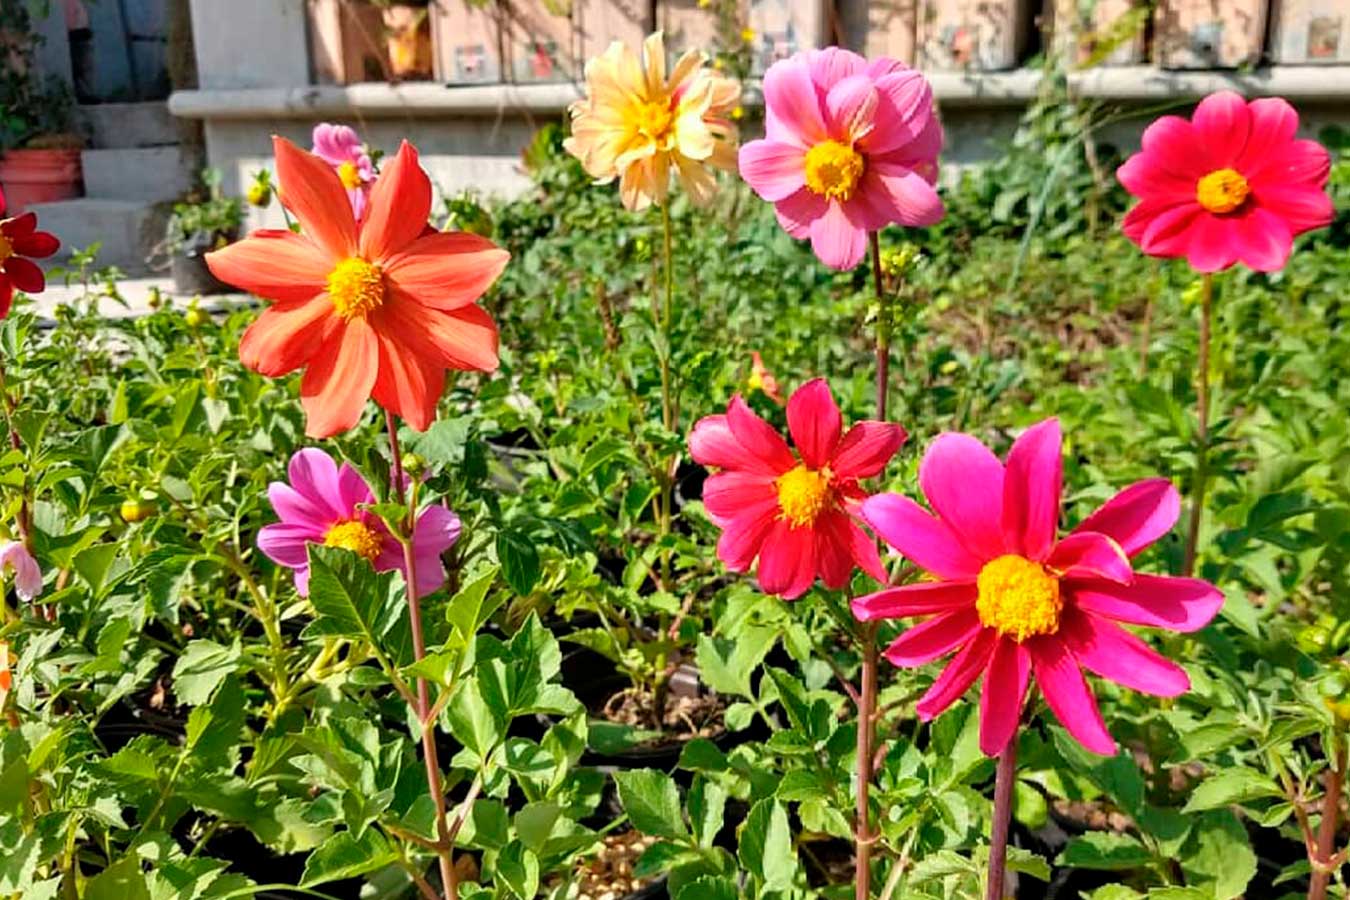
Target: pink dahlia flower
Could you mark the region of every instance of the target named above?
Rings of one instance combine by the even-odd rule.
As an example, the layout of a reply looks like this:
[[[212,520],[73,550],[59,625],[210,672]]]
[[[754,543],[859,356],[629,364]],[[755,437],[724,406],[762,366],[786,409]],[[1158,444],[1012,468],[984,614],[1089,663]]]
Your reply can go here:
[[[1281,98],[1264,98],[1249,102],[1227,90],[1208,96],[1199,103],[1191,120],[1167,115],[1150,124],[1143,136],[1141,152],[1128,159],[1117,171],[1120,182],[1141,201],[1126,214],[1121,228],[1148,255],[1171,258],[1184,256],[1194,270],[1205,273],[1221,271],[1240,261],[1254,270],[1268,272],[1282,268],[1290,255],[1293,236],[1331,223],[1334,207],[1325,189],[1331,164],[1327,150],[1315,141],[1296,139],[1299,117],[1291,105]]]
[[[312,152],[335,169],[351,203],[355,217],[360,220],[364,212],[369,194],[376,177],[373,164],[356,131],[349,126],[326,123],[320,123],[314,127],[312,135]]]
[[[12,574],[15,593],[23,601],[30,602],[43,591],[43,577],[37,562],[22,542],[14,541],[2,541],[0,545],[0,573]]]
[[[1186,673],[1124,628],[1120,623],[1191,632],[1209,623],[1224,602],[1221,592],[1203,580],[1134,573],[1130,559],[1169,531],[1178,517],[1181,499],[1167,479],[1147,479],[1122,490],[1065,537],[1057,537],[1062,485],[1061,434],[1058,421],[1050,418],[1027,430],[1014,444],[1004,464],[972,436],[950,433],[937,437],[920,463],[920,485],[936,517],[905,496],[884,493],[863,502],[862,516],[885,541],[935,579],[887,589],[853,601],[854,615],[864,621],[928,615],[929,619],[903,633],[885,653],[897,666],[917,668],[956,650],[955,656],[916,707],[926,721],[946,710],[983,674],[980,745],[986,755],[999,755],[1016,732],[1031,673],[1059,721],[1089,750],[1108,755],[1116,749],[1080,668],[1133,689],[1160,696],[1177,696],[1190,688]]]
[[[757,578],[763,591],[793,600],[807,591],[818,575],[832,590],[845,587],[857,566],[881,582],[887,579],[874,541],[856,522],[857,503],[867,495],[857,482],[879,474],[907,437],[901,426],[877,421],[861,421],[842,434],[841,414],[825,380],[816,378],[799,388],[787,402],[787,420],[798,455],[769,424],[754,413],[739,395],[733,398],[725,415],[706,416],[696,424],[689,438],[690,453],[698,463],[721,470],[706,480],[702,499],[709,516],[723,531],[716,552],[732,571],[746,572],[758,557]]]
[[[281,521],[261,528],[257,546],[275,563],[293,569],[296,588],[301,595],[308,595],[308,544],[340,547],[364,557],[380,572],[398,569],[406,576],[402,547],[379,518],[358,507],[376,502],[371,488],[354,468],[344,462],[340,468],[325,451],[308,447],[293,454],[288,469],[290,484],[274,481],[269,487],[269,498]],[[443,505],[432,505],[423,510],[418,517],[413,539],[419,597],[429,594],[444,584],[445,576],[441,555],[455,543],[461,531],[460,519]]]
[[[934,110],[931,87],[921,74],[892,59],[881,58],[871,62],[852,52],[833,47],[801,52],[770,67],[763,82],[766,117],[766,138],[744,144],[739,155],[740,173],[761,198],[774,203],[779,223],[795,238],[811,240],[813,251],[826,264],[842,271],[856,266],[866,252],[867,236],[893,223],[909,226],[929,226],[940,220],[945,208],[934,187],[943,134]]]

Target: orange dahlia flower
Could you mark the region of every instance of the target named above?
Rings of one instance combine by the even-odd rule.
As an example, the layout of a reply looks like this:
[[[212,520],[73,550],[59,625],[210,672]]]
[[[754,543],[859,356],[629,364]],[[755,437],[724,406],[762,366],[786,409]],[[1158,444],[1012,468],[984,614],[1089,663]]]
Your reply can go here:
[[[491,371],[498,366],[496,325],[475,302],[502,272],[510,255],[479,235],[439,232],[427,228],[432,199],[430,180],[418,164],[417,152],[406,140],[374,185],[363,216],[357,221],[339,176],[329,164],[280,137],[274,139],[279,198],[302,225],[302,233],[267,228],[206,257],[210,269],[219,279],[272,302],[244,334],[239,350],[242,363],[266,376],[278,376],[304,368],[300,394],[310,437],[328,437],[355,426],[369,397],[419,431],[432,422],[448,369]]]
[[[571,105],[572,134],[563,145],[581,161],[588,174],[603,182],[619,178],[622,203],[631,211],[666,201],[672,168],[696,204],[710,201],[717,187],[709,166],[736,171],[737,130],[731,118],[740,101],[741,83],[705,68],[706,54],[692,50],[682,55],[668,75],[662,34],[658,32],[645,39],[641,58],[618,40],[585,67],[587,97]]]

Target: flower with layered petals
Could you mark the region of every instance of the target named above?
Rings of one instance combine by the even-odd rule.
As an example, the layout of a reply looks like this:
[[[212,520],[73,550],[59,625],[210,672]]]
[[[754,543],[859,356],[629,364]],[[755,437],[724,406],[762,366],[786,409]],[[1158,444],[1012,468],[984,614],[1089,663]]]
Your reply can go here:
[[[894,223],[909,226],[929,226],[940,220],[945,208],[934,187],[943,134],[935,114],[931,87],[922,75],[887,57],[870,62],[850,51],[833,47],[801,52],[770,67],[764,78],[766,138],[747,143],[738,155],[741,175],[762,199],[774,203],[779,222],[795,239],[810,239],[814,253],[827,265],[842,270],[855,267],[865,254],[868,235]]]
[[[641,58],[618,40],[585,66],[586,97],[570,106],[572,134],[564,143],[565,149],[580,160],[587,173],[603,183],[618,178],[622,202],[631,211],[666,201],[672,169],[695,203],[706,204],[716,192],[716,180],[709,166],[734,172],[738,131],[730,116],[740,100],[741,83],[705,68],[706,54],[691,49],[682,55],[668,74],[662,33],[658,32],[645,39]]]
[[[274,139],[279,199],[302,224],[302,235],[283,229],[263,229],[206,257],[210,270],[221,280],[273,302],[246,331],[238,348],[244,365],[267,376],[278,376],[304,368],[300,391],[310,437],[328,437],[357,424],[368,397],[421,431],[433,420],[447,369],[491,371],[498,366],[496,325],[475,302],[501,273],[510,255],[477,234],[428,232],[432,188],[413,147],[405,142],[372,188],[369,207],[358,224],[336,173],[326,162],[280,138]]]
[[[38,564],[25,545],[18,541],[2,541],[0,545],[0,575],[12,576],[15,592],[20,599],[29,603],[43,591],[43,577]]]
[[[1123,627],[1121,623],[1190,632],[1207,625],[1224,602],[1221,592],[1204,580],[1135,573],[1130,559],[1167,533],[1179,517],[1180,496],[1165,478],[1146,479],[1121,491],[1064,537],[1057,537],[1062,487],[1061,431],[1057,420],[1051,418],[1027,430],[1015,442],[1004,464],[972,436],[950,433],[937,437],[923,458],[919,474],[921,488],[936,516],[905,496],[881,494],[864,501],[861,514],[881,538],[934,579],[880,591],[853,601],[854,616],[864,621],[921,616],[929,618],[900,635],[884,655],[899,667],[920,667],[956,650],[955,656],[915,708],[924,721],[941,714],[982,675],[980,746],[991,757],[1002,752],[1016,732],[1031,674],[1058,719],[1083,746],[1096,753],[1113,754],[1115,748],[1081,668],[1141,692],[1171,697],[1189,690],[1187,673]]]
[[[351,203],[354,215],[359,220],[364,212],[370,191],[376,177],[373,163],[355,130],[348,126],[328,123],[319,123],[314,127],[312,135],[312,152],[335,169]]]
[[[858,502],[867,496],[858,481],[879,475],[907,437],[900,425],[876,421],[861,421],[843,434],[841,413],[825,380],[816,378],[799,388],[789,399],[786,416],[797,454],[769,424],[755,414],[739,396],[733,397],[725,414],[701,418],[688,438],[691,455],[698,463],[720,470],[705,481],[702,500],[710,519],[724,530],[717,547],[718,556],[732,571],[747,572],[758,557],[757,579],[763,591],[790,599],[803,595],[819,576],[830,589],[845,588],[856,566],[883,583],[887,579],[874,540],[854,521]]]
[[[45,277],[43,271],[31,260],[49,257],[56,253],[61,244],[53,234],[36,230],[36,213],[27,212],[16,217],[0,220],[0,319],[7,317],[12,306],[15,289],[31,294],[39,293],[45,289]],[[0,194],[0,212],[3,212],[4,202],[3,194]]]
[[[277,564],[293,569],[296,588],[301,595],[307,595],[309,574],[307,548],[310,544],[343,548],[364,557],[378,571],[400,570],[406,576],[402,546],[379,518],[361,508],[362,504],[373,504],[376,496],[358,472],[345,462],[339,467],[327,453],[315,448],[305,448],[292,455],[288,469],[289,484],[277,481],[269,485],[269,499],[281,522],[264,526],[258,534],[258,547]],[[430,505],[419,513],[413,538],[419,597],[432,593],[445,583],[445,573],[441,558],[460,536],[461,522],[455,514],[442,505]]]
[[[1207,96],[1196,108],[1192,120],[1164,115],[1144,131],[1141,150],[1118,169],[1118,180],[1141,201],[1127,213],[1122,231],[1148,255],[1168,258],[1185,257],[1192,268],[1203,273],[1217,272],[1240,262],[1257,271],[1270,272],[1282,268],[1290,255],[1293,236],[1330,224],[1334,208],[1326,189],[1331,164],[1327,150],[1315,141],[1296,139],[1299,117],[1291,105],[1280,97],[1247,101],[1229,90]]]

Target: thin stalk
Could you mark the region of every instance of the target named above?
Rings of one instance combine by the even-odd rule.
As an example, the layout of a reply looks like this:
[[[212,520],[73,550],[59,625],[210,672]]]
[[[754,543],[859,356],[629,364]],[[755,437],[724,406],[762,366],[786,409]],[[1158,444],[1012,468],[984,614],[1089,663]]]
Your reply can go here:
[[[447,900],[458,900],[458,877],[453,862],[453,846],[448,837],[445,796],[442,787],[435,737],[436,733],[435,723],[428,720],[431,706],[427,681],[419,676],[416,680],[416,712],[419,720],[428,787],[435,805],[437,833],[441,844],[438,856],[443,885]],[[405,492],[401,454],[397,433],[397,424],[391,411],[386,413],[386,422],[391,452],[393,485],[396,493],[408,507],[402,543],[405,568],[405,578],[415,661],[420,663],[425,656],[425,640],[416,579],[415,556],[412,539],[416,518],[416,510],[412,508],[412,486]]]
[[[875,624],[863,625],[862,636],[863,648],[857,741],[857,803],[855,823],[855,900],[869,900],[871,893],[871,854],[876,838],[871,832],[869,795],[873,774],[873,749],[876,727],[875,716],[877,688],[877,666],[878,660]]]
[[[662,419],[664,431],[674,435],[678,426],[678,399],[674,396],[671,360],[673,354],[672,333],[674,282],[673,227],[668,202],[662,204],[664,294],[658,323],[661,349],[659,354],[662,400]],[[660,478],[661,501],[658,524],[659,537],[662,541],[671,533],[673,521],[673,490],[679,456],[674,456],[663,462]],[[668,653],[664,649],[659,651],[655,661],[655,679],[653,687],[653,712],[657,729],[662,726],[668,686]],[[668,550],[662,550],[660,566],[662,588],[673,593],[674,588],[671,576],[671,558]],[[665,640],[670,624],[664,621],[658,632],[660,640]]]
[[[876,404],[878,420],[885,421],[887,417],[888,383],[890,355],[890,323],[889,306],[885,293],[878,232],[869,233],[871,249],[872,271],[876,297],[878,304],[878,312],[875,347],[876,367]]]
[[[1016,771],[1017,732],[1013,733],[1008,745],[998,758],[996,776],[993,826],[989,853],[986,900],[1003,900],[1005,887],[1006,857]]]
[[[1332,875],[1336,867],[1333,858],[1338,827],[1338,815],[1346,768],[1346,753],[1339,750],[1335,752],[1325,779],[1325,792],[1322,804],[1321,817],[1317,834],[1316,858],[1311,860],[1313,871],[1306,900],[1325,900]]]
[[[1189,577],[1193,574],[1197,555],[1198,540],[1209,473],[1208,468],[1210,392],[1209,379],[1213,285],[1213,274],[1205,273],[1202,280],[1201,307],[1197,384],[1197,461],[1191,499],[1191,507],[1182,574]]]

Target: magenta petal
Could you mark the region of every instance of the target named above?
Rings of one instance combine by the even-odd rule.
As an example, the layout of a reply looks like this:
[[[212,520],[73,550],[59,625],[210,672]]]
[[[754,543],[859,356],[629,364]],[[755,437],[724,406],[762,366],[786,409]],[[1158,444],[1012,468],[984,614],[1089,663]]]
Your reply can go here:
[[[851,605],[855,618],[864,622],[882,619],[892,619],[949,612],[968,607],[973,607],[978,597],[978,589],[973,582],[923,582],[886,589],[852,600]]]
[[[702,499],[708,516],[719,526],[725,528],[729,522],[740,516],[748,509],[766,504],[777,505],[777,491],[772,477],[753,472],[725,471],[709,477],[703,485]]]
[[[1211,168],[1215,169],[1233,166],[1242,155],[1247,143],[1251,127],[1251,116],[1245,99],[1234,91],[1220,91],[1209,95],[1199,102],[1192,117],[1192,126],[1199,143],[1196,149],[1204,154]]]
[[[1080,744],[1092,752],[1104,755],[1115,755],[1116,745],[1105,725],[1094,697],[1084,678],[1077,662],[1058,635],[1033,638],[1028,644],[1036,680],[1051,709],[1060,722]]]
[[[296,590],[299,595],[306,598],[308,594],[309,570],[307,564],[306,566],[294,569],[293,579]]]
[[[1014,737],[1019,723],[1029,679],[1030,667],[1028,651],[1024,645],[1002,637],[997,641],[984,677],[980,700],[980,748],[984,754],[991,757],[1000,755]]]
[[[765,140],[757,140],[746,143],[741,149],[739,155],[739,168],[741,176],[762,199],[772,202],[784,200],[804,187],[804,150],[799,146]]]
[[[759,459],[762,465],[779,475],[795,467],[796,461],[781,435],[750,409],[743,399],[738,395],[733,397],[729,405],[726,420],[731,432],[748,454]]]
[[[321,536],[336,522],[346,517],[329,508],[328,504],[319,498],[301,493],[291,486],[281,482],[272,482],[268,488],[268,498],[274,510],[283,523],[309,527]]]
[[[910,227],[926,227],[937,223],[943,217],[945,209],[942,199],[928,178],[906,166],[884,163],[877,163],[868,167],[855,200],[866,212],[868,220],[864,223],[869,230],[879,230],[892,223]]]
[[[1157,156],[1160,164],[1176,174],[1197,180],[1212,169],[1205,154],[1196,152],[1197,137],[1190,120],[1170,114],[1156,120],[1145,129],[1141,139],[1142,152]]]
[[[292,524],[284,522],[265,526],[258,531],[257,542],[258,548],[275,563],[291,568],[303,567],[307,565],[307,547],[309,543],[322,544],[324,532],[315,530],[304,524]]]
[[[1287,145],[1295,139],[1299,120],[1298,114],[1286,100],[1276,97],[1254,99],[1247,104],[1251,120],[1249,137],[1242,153],[1235,163],[1240,172],[1248,172],[1252,166],[1259,166],[1270,154]]]
[[[828,201],[823,213],[810,223],[810,234],[813,252],[826,265],[841,271],[852,269],[861,261],[866,252],[867,240],[867,230],[860,218],[861,212],[851,212],[842,204],[836,201]]]
[[[1129,688],[1156,696],[1173,697],[1183,694],[1190,688],[1190,680],[1184,669],[1157,653],[1142,640],[1109,620],[1071,608],[1066,611],[1061,624],[1061,635],[1080,664],[1097,675]]]
[[[860,144],[869,155],[876,155],[892,153],[914,142],[935,120],[931,86],[921,73],[907,69],[880,76],[876,81],[876,89],[879,97],[874,131]]]
[[[426,554],[437,558],[452,546],[458,539],[461,533],[462,525],[460,518],[452,511],[440,504],[434,504],[424,509],[419,515],[414,531],[413,548],[418,555]]]
[[[948,580],[972,580],[977,577],[985,560],[972,554],[946,524],[932,516],[911,499],[895,493],[884,493],[868,498],[861,505],[863,518],[883,540],[920,568]]]
[[[1213,273],[1226,269],[1234,264],[1238,257],[1238,242],[1233,228],[1234,222],[1231,218],[1202,213],[1194,221],[1191,227],[1191,237],[1187,253],[1187,259],[1192,268],[1201,273]]]
[[[1196,631],[1209,623],[1221,608],[1224,600],[1223,594],[1212,585],[1199,579],[1136,574],[1131,585],[1121,585],[1106,581],[1072,584],[1071,589],[1073,601],[1079,608],[1123,623],[1168,629],[1183,632]]]
[[[349,510],[354,510],[358,504],[369,504],[374,503],[375,499],[373,492],[358,471],[349,464],[344,462],[338,470],[337,482],[338,492],[342,509]]]
[[[1158,208],[1152,200],[1143,202],[1128,214],[1122,227],[1126,234],[1138,243],[1143,251],[1149,255],[1171,258],[1185,256],[1188,252],[1193,237],[1192,230],[1197,220],[1208,215],[1198,203],[1191,201],[1178,203],[1168,200],[1164,208]],[[1140,216],[1141,225],[1136,233],[1132,233],[1134,215]],[[1141,219],[1151,211],[1153,216],[1146,221]]]
[[[834,46],[830,46],[823,49],[808,51],[805,55],[812,82],[821,90],[822,94],[827,93],[834,85],[843,80],[867,72],[867,60],[855,52]]]
[[[348,518],[354,510],[344,505],[339,479],[337,465],[331,456],[318,448],[304,448],[293,454],[288,467],[288,475],[291,486],[302,495],[321,505],[336,519]]]
[[[929,721],[942,713],[964,694],[987,667],[999,638],[995,629],[985,628],[956,654],[934,683],[915,706],[916,713],[925,721]]]
[[[907,438],[906,430],[897,424],[868,420],[857,423],[845,434],[835,450],[833,459],[829,463],[831,471],[842,478],[866,479],[880,474]]]
[[[789,431],[806,467],[815,470],[823,469],[829,464],[838,444],[842,428],[842,416],[827,383],[823,378],[816,378],[799,387],[790,398],[786,409]]]
[[[1180,496],[1171,482],[1163,478],[1153,478],[1138,482],[1120,491],[1080,524],[1074,532],[1095,532],[1103,534],[1115,540],[1128,556],[1134,556],[1170,531],[1180,513]]]
[[[986,561],[1008,552],[1002,521],[1004,517],[1005,474],[1003,465],[991,451],[973,437],[958,433],[943,433],[933,441],[924,456],[919,469],[919,480],[922,491],[939,517],[959,538],[972,555]]]
[[[1110,537],[1096,532],[1076,531],[1056,544],[1046,560],[1046,566],[1068,578],[1097,578],[1104,579],[1123,585],[1128,585],[1133,581],[1134,575],[1129,559],[1124,550]]]
[[[828,202],[823,196],[818,195],[804,187],[794,194],[775,204],[775,214],[781,226],[793,237],[800,240],[809,239],[811,232],[811,224],[826,213]]]
[[[795,599],[810,589],[816,575],[815,534],[811,527],[793,527],[785,520],[775,520],[765,539],[760,551],[757,576],[761,589],[766,593],[781,596],[785,599]]]
[[[1003,486],[1002,529],[1008,544],[1029,559],[1044,560],[1053,546],[1057,529],[1062,489],[1062,437],[1058,419],[1051,417],[1028,429],[1017,438],[1009,452]]]
[[[763,85],[765,104],[781,131],[777,127],[771,139],[782,140],[791,136],[793,142],[806,149],[828,138],[819,100],[807,63],[797,56],[773,64],[765,74]]]
[[[1300,234],[1306,231],[1324,227],[1332,221],[1335,214],[1333,201],[1324,189],[1292,185],[1267,188],[1263,187],[1257,189],[1258,201],[1262,208],[1281,218],[1293,234]]]
[[[1237,254],[1240,261],[1256,272],[1274,272],[1284,267],[1291,253],[1293,235],[1289,226],[1283,219],[1267,209],[1257,207],[1235,222],[1233,233],[1237,241]]]
[[[854,562],[867,574],[876,581],[883,583],[888,582],[888,575],[877,549],[877,542],[850,518],[848,522],[849,548]]]
[[[924,665],[945,655],[976,636],[983,627],[975,609],[972,607],[935,616],[905,631],[890,646],[884,654],[889,661],[899,667],[914,667]]]
[[[731,470],[742,470],[773,477],[781,473],[782,469],[773,465],[770,461],[750,453],[735,437],[725,415],[711,415],[698,420],[688,440],[691,456],[701,465]]]
[[[746,572],[759,554],[766,536],[777,520],[778,500],[774,497],[748,507],[726,525],[717,545],[717,556],[731,571]]]
[[[843,79],[835,84],[828,90],[825,101],[827,131],[833,136],[846,143],[854,143],[867,136],[872,130],[877,111],[878,97],[872,78],[863,73]]]

